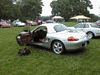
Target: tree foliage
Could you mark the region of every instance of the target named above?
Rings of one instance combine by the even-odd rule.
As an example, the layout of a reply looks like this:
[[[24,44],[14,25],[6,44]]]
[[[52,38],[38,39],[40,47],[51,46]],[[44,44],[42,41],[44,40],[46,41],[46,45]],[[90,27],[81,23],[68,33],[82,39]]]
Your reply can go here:
[[[18,2],[15,4],[12,3],[12,0],[0,0],[0,19],[7,19],[5,20],[10,19],[14,19],[12,20],[17,19],[18,19],[18,18],[22,20],[31,19],[36,19],[37,15],[38,17],[40,13],[41,13],[42,9],[42,4],[41,0],[22,0],[21,4],[20,2]]]
[[[7,18],[13,17],[14,15],[12,5],[12,1],[10,0],[0,0],[0,18],[6,19]],[[10,14],[12,15],[9,15]]]
[[[23,0],[22,10],[21,10],[24,17],[29,17],[31,19],[36,19],[37,16],[39,16],[42,10],[42,4],[41,0]]]
[[[82,15],[89,16],[89,11],[86,9],[88,8],[92,9],[92,5],[90,1],[88,0],[83,0],[86,2],[80,2],[80,0],[59,0],[55,1],[52,1],[51,5],[50,3],[52,10],[52,12],[53,16],[58,15],[59,15],[65,18],[65,20],[69,20],[70,18],[70,17],[82,14]]]

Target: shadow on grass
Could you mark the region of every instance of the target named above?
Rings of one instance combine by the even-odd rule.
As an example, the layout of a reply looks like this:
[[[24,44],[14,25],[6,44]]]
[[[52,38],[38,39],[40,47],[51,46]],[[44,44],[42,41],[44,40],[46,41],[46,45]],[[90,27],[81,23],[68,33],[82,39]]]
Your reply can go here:
[[[100,36],[96,37],[92,38],[94,39],[100,39]]]
[[[38,50],[36,49],[46,51],[53,52],[53,51],[47,48],[46,48],[39,46],[35,45],[31,45],[30,47],[35,49]]]
[[[90,51],[89,50],[84,48],[85,49],[81,49],[72,51],[67,51],[63,54],[66,55],[78,55],[86,53],[86,51]]]
[[[84,48],[84,49],[77,50],[71,51],[66,51],[61,55],[78,55],[86,53],[86,51],[90,51],[89,50]],[[56,54],[54,53],[53,52],[53,51],[49,49],[35,45],[31,45],[31,49],[32,48],[45,51],[49,52],[53,54]]]

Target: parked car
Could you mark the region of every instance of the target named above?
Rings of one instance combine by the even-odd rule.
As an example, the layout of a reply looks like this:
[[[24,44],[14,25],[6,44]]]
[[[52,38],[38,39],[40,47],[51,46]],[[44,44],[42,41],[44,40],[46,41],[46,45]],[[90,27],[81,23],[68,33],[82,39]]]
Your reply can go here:
[[[77,31],[81,31],[85,32],[88,36],[90,38],[97,37],[95,36],[100,36],[100,27],[98,26],[96,25],[98,24],[92,23],[79,23],[73,27],[68,27],[71,29]]]
[[[32,45],[36,45],[51,49],[55,52],[54,53],[58,54],[62,54],[65,50],[75,50],[85,48],[89,43],[89,39],[85,33],[83,32],[76,32],[71,30],[66,26],[62,24],[54,23],[49,23],[47,24],[43,24],[35,28],[34,30],[30,31],[30,30],[25,28],[25,30],[23,30],[20,34],[16,36],[17,41],[20,46],[25,45],[31,44]]]
[[[11,22],[10,18],[9,20],[6,20],[6,22],[10,24]]]
[[[39,26],[41,24],[41,20],[35,20],[35,23],[36,21]],[[42,24],[45,24],[47,22],[42,21]]]
[[[7,21],[4,21],[0,22],[0,27],[2,28],[7,27],[11,27],[11,25],[7,23],[5,22]]]
[[[26,20],[26,25],[29,26],[33,26],[37,25],[37,22],[32,21],[28,20]]]
[[[96,23],[99,27],[100,25],[100,20],[97,21],[93,23]]]
[[[51,20],[47,20],[46,23],[57,23],[55,21]]]
[[[16,20],[12,22],[12,26],[21,27],[22,26],[26,26],[26,24],[18,20]]]

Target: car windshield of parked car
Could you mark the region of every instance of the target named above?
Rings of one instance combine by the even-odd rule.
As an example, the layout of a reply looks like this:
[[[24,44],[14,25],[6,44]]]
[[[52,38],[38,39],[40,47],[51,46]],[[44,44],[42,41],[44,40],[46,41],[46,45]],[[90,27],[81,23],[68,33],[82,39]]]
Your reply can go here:
[[[34,21],[30,21],[28,22],[32,22]]]
[[[22,22],[20,21],[15,21],[18,22]]]
[[[1,21],[3,22],[0,22],[1,23],[6,23],[6,21]]]
[[[58,32],[66,30],[71,30],[69,29],[68,28],[68,27],[64,25],[58,25],[54,26],[55,31]]]
[[[93,23],[89,24],[92,26],[90,27],[94,27],[98,28],[97,24]]]

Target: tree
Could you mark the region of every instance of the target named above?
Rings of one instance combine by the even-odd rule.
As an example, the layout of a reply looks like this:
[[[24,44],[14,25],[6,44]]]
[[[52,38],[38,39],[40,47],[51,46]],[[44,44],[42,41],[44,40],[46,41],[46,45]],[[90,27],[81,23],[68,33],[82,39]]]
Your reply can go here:
[[[90,19],[91,22],[95,22],[100,19],[99,18],[99,17],[93,14],[90,14],[91,21]]]
[[[14,16],[12,5],[13,5],[12,2],[12,0],[0,0],[0,19],[9,19]]]
[[[14,5],[13,2],[15,0],[11,1],[13,0],[0,0],[0,18],[3,19],[7,20],[8,19],[14,19],[12,20],[17,19],[23,20],[30,19],[36,19],[36,16],[39,16],[40,12],[41,14],[42,8],[42,4],[41,0],[20,0],[18,3],[17,1]]]
[[[65,18],[65,20],[69,20],[70,18],[70,17],[82,14],[82,15],[89,16],[89,10],[88,12],[87,7],[91,9],[92,9],[92,5],[90,1],[88,0],[84,0],[84,2],[80,2],[80,0],[59,0],[55,1],[52,1],[51,5],[50,3],[52,10],[53,17],[55,15],[59,15]]]
[[[23,4],[22,7],[22,11],[21,11],[23,16],[24,16],[25,19],[27,17],[29,19],[36,19],[37,16],[39,16],[42,10],[42,4],[41,0],[23,0],[22,3]]]

